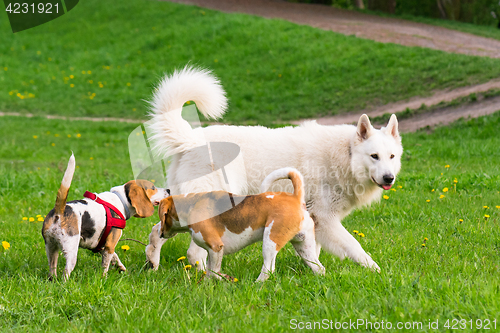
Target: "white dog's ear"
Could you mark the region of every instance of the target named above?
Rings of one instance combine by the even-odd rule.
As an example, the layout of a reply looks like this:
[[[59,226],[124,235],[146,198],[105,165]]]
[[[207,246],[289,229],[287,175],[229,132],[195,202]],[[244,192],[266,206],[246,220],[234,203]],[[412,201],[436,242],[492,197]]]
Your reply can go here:
[[[368,139],[371,135],[373,130],[373,128],[367,115],[363,114],[359,119],[357,127],[357,134],[360,140],[364,140]]]
[[[385,130],[387,134],[392,135],[394,138],[399,139],[400,137],[398,129],[398,122],[397,118],[395,114],[392,114],[392,115],[387,125],[386,130]]]

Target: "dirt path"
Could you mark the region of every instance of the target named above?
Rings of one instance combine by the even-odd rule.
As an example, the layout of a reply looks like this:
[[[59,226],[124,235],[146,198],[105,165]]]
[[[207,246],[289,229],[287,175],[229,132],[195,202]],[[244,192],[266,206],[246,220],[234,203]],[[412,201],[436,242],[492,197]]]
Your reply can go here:
[[[324,125],[330,125],[356,123],[360,116],[365,112],[370,118],[381,116],[387,113],[398,113],[410,109],[417,109],[423,104],[429,107],[439,104],[441,102],[449,102],[458,98],[467,96],[473,93],[485,92],[492,89],[500,89],[500,79],[487,82],[487,83],[450,90],[436,91],[432,96],[423,98],[419,97],[413,98],[408,101],[397,102],[385,105],[372,110],[362,110],[358,112],[346,114],[316,118],[317,122]],[[448,107],[428,113],[424,113],[414,117],[401,121],[401,125],[402,131],[408,132],[412,132],[424,127],[434,127],[438,125],[445,125],[463,117],[465,118],[469,117],[473,118],[493,113],[500,110],[500,99],[494,98],[474,103],[456,107]],[[296,125],[304,120],[292,122]]]
[[[417,46],[437,49],[449,52],[500,58],[500,41],[431,25],[392,18],[387,18],[346,10],[338,9],[330,6],[309,4],[290,3],[283,0],[170,0],[168,1],[200,6],[225,12],[236,12],[256,15],[268,18],[279,18],[300,24],[307,25],[326,30],[330,30],[347,35],[356,35],[357,37],[370,39],[386,43],[394,43],[409,46]]]

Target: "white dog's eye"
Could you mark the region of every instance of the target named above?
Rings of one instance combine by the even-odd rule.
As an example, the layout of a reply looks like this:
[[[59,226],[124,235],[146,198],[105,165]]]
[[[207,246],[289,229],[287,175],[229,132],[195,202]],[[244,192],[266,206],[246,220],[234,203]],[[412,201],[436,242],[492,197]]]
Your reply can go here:
[[[371,157],[376,160],[378,160],[379,159],[378,154],[371,154]]]
[[[390,158],[392,159],[396,156],[394,154],[391,154]]]

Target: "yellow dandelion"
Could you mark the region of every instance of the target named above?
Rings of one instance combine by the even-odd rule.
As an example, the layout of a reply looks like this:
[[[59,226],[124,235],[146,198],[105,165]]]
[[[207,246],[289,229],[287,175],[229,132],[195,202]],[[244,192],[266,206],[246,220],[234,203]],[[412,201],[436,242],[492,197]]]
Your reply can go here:
[[[441,194],[439,198],[441,199],[445,198],[445,195]]]
[[[218,59],[214,59],[214,62],[217,63],[218,61]]]
[[[389,198],[389,196],[385,195],[383,195],[383,199],[388,200]]]
[[[130,86],[131,86],[131,83],[129,82],[125,85]]]
[[[435,190],[436,189],[432,189],[431,192],[434,192]]]
[[[87,71],[87,74],[91,74],[92,73],[89,69],[89,71]]]
[[[424,243],[420,246],[425,247],[426,247],[426,244]]]
[[[51,143],[51,146],[55,146],[55,143]]]
[[[90,160],[93,160],[95,158],[91,157],[90,156]]]
[[[428,199],[425,201],[429,203],[429,202],[432,200]]]
[[[59,137],[59,134],[56,134],[53,136],[58,137]]]
[[[429,239],[426,237],[425,236],[424,241],[427,241]]]
[[[136,110],[136,108],[134,108],[131,110],[135,112]]]
[[[186,257],[184,256],[182,256],[178,258],[177,261],[181,261],[186,259]]]
[[[87,81],[91,84],[93,84],[93,80],[89,80]]]
[[[28,219],[28,217],[22,217],[23,222],[24,221],[27,221]]]
[[[459,219],[459,222],[462,223],[463,221],[463,219]]]
[[[75,85],[74,84],[70,84],[70,86],[72,89]]]
[[[358,234],[360,232],[356,230],[353,230],[354,235],[355,234]]]
[[[366,236],[362,233],[357,234],[361,237],[365,237]]]
[[[233,282],[238,282],[238,279],[236,278],[234,278]]]
[[[196,261],[195,264],[197,267],[199,265],[199,261]]]
[[[123,245],[122,247],[121,245],[121,249],[125,251],[131,250],[129,249],[131,248],[127,245]]]
[[[33,217],[29,217],[29,222],[34,222],[35,219]]]
[[[41,51],[37,51],[37,55],[40,55],[41,53]]]
[[[8,70],[8,67],[5,67],[3,68],[5,72],[6,71]]]
[[[52,58],[50,57],[49,56],[48,61],[52,61]]]
[[[391,188],[390,190],[396,192],[397,190],[395,188]]]
[[[86,74],[86,72],[84,71],[80,72],[83,74]]]
[[[74,79],[74,75],[70,75],[69,77],[70,79]]]
[[[457,178],[455,178],[454,181],[455,185],[458,181]]]
[[[193,267],[190,265],[185,265],[184,268],[184,270],[189,270]]]
[[[80,138],[81,136],[81,134],[79,132],[76,136],[78,137],[76,138]]]
[[[450,165],[445,165],[445,168],[450,168]]]
[[[484,215],[485,218],[489,218],[491,216],[487,214]]]
[[[485,209],[489,209],[489,207],[485,205],[485,206],[482,207]]]
[[[448,192],[449,189],[447,187],[443,188],[442,192],[443,191],[444,192]]]
[[[42,215],[41,214],[37,214],[36,217],[41,217]]]
[[[44,220],[44,218],[40,217],[38,217],[37,220],[39,222],[43,222]]]
[[[39,137],[37,135],[33,135],[33,138],[36,139]]]
[[[10,247],[10,243],[9,243],[6,241],[2,241],[2,248],[3,246],[4,250],[8,250]]]
[[[70,138],[71,138],[71,134],[68,134],[67,137]]]
[[[498,205],[494,207],[498,208],[496,209],[500,209],[500,206]]]

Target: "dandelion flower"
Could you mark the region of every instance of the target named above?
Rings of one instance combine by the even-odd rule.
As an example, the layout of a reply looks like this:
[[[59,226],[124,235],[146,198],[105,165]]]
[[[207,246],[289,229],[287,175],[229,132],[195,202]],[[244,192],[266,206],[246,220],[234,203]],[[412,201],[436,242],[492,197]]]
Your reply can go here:
[[[398,188],[402,189],[404,187],[402,186],[398,186]]]
[[[196,261],[195,264],[197,267],[199,265],[199,261]]]
[[[424,243],[420,246],[425,247],[426,247],[426,244]]]
[[[424,241],[427,241],[429,239],[426,237],[425,236]]]
[[[71,138],[71,134],[68,134],[67,137],[70,138]]]
[[[74,75],[71,75],[69,76],[71,80],[72,79],[74,78]]]
[[[500,206],[498,205],[495,207],[498,209],[500,209]]]
[[[93,160],[95,158],[91,157],[90,156],[90,160]]]
[[[29,222],[34,222],[34,218],[32,217],[30,217],[29,220]]]
[[[131,86],[131,83],[129,82],[128,81],[126,85],[128,86]]]
[[[362,233],[357,234],[361,237],[365,237],[366,236]]]
[[[397,190],[395,188],[391,188],[391,192],[392,191],[396,192]]]
[[[389,196],[385,195],[383,195],[383,199],[388,200],[389,198]]]
[[[4,250],[8,250],[10,247],[10,243],[9,243],[6,241],[2,241],[2,248],[3,246]]]
[[[459,219],[459,222],[462,223],[463,221],[463,219]]]
[[[436,189],[432,189],[431,192],[434,192],[435,190]]]
[[[443,192],[448,192],[449,189],[446,187],[444,189],[443,187]]]
[[[356,230],[353,230],[354,235],[355,234],[358,234],[360,232]]]
[[[482,207],[485,209],[489,209],[489,207],[485,205],[485,206]]]
[[[136,108],[134,108],[131,110],[135,112],[136,110]]]
[[[8,67],[5,67],[3,68],[5,72],[6,71],[8,70]]]
[[[36,139],[39,137],[37,135],[33,135],[33,138]]]
[[[24,221],[27,221],[28,219],[28,217],[22,217],[23,222]]]
[[[44,220],[44,218],[40,217],[38,217],[37,220],[39,222],[43,222]]]
[[[454,181],[455,184],[459,181],[455,178]]]
[[[439,198],[441,199],[445,198],[445,195],[441,194]]]
[[[491,216],[487,214],[484,215],[485,218],[489,218]]]
[[[131,250],[129,249],[131,248],[127,245],[123,245],[122,247],[121,245],[121,249],[125,251]]]
[[[70,86],[72,89],[75,85],[74,84],[70,84]]]
[[[81,136],[81,134],[79,132],[76,136],[78,137],[76,138],[80,138]]]
[[[89,71],[87,71],[87,74],[91,74],[92,73],[89,69]]]
[[[51,143],[52,146],[55,146],[55,143]]]
[[[177,259],[177,261],[181,261],[186,259],[186,257],[185,256],[181,256],[181,257]]]
[[[235,278],[234,277],[233,282],[238,282],[238,280],[239,279]]]
[[[184,270],[189,270],[193,267],[190,265],[186,265],[185,267],[184,265]]]
[[[445,165],[445,168],[450,168],[450,165]]]
[[[429,202],[432,200],[428,199],[425,201],[429,203]]]

